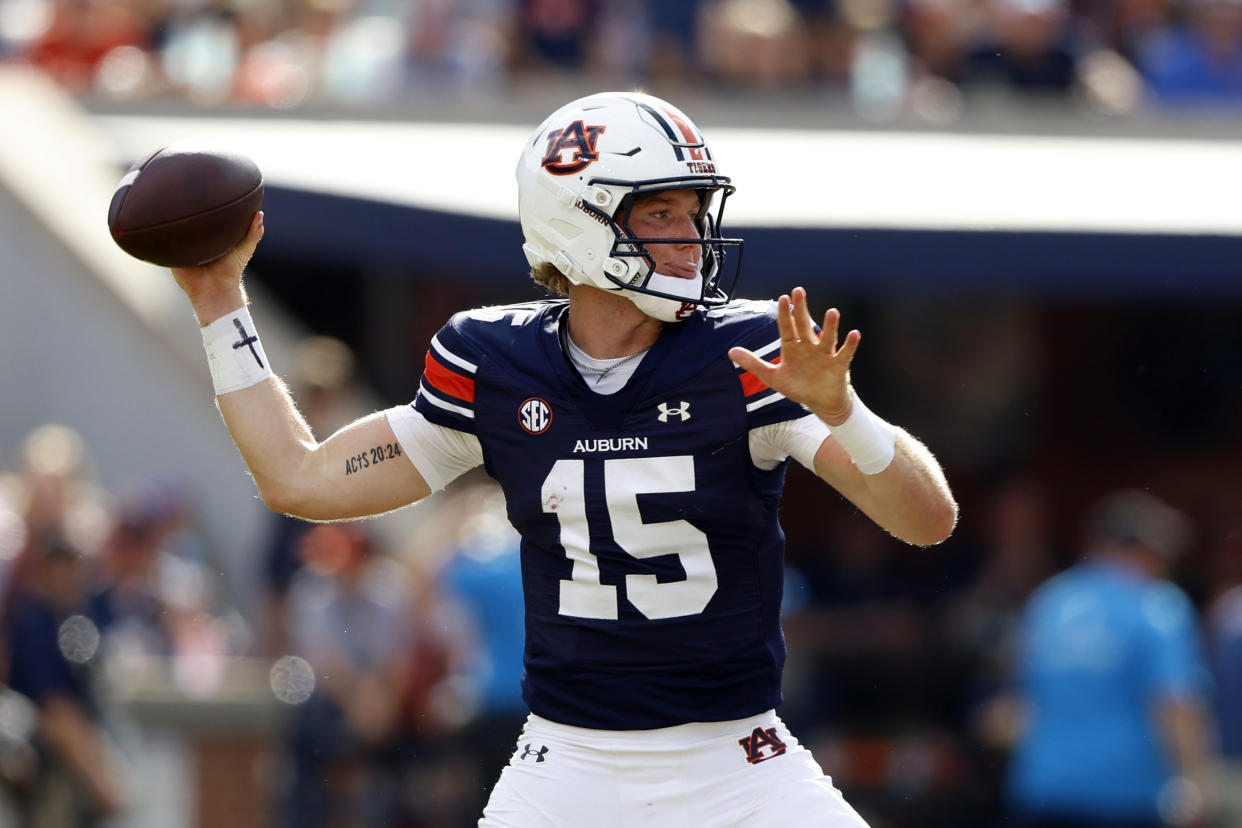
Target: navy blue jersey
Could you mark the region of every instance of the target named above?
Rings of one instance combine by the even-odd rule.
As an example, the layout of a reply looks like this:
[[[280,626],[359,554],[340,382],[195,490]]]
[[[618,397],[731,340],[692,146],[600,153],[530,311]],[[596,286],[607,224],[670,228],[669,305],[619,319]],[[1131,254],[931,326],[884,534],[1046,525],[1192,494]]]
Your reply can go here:
[[[666,327],[622,391],[606,396],[590,391],[565,357],[558,332],[568,305],[563,299],[457,313],[433,340],[415,408],[433,423],[477,435],[487,471],[504,489],[510,520],[521,535],[526,621],[524,696],[532,712],[557,722],[596,729],[631,730],[746,717],[777,706],[785,648],[779,624],[784,540],[777,516],[786,463],[762,471],[751,460],[747,433],[755,427],[805,416],[805,411],[729,361],[727,350],[740,344],[772,361],[780,356],[774,302],[739,302]]]

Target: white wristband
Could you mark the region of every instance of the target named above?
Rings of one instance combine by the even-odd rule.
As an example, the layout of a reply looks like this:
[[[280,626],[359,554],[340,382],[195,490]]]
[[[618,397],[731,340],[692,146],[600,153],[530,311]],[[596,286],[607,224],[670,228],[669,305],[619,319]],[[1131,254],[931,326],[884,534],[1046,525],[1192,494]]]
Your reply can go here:
[[[261,382],[272,374],[268,361],[247,307],[243,306],[202,328],[203,339],[216,396],[242,389]]]
[[[895,456],[896,428],[873,414],[855,394],[851,413],[845,422],[837,426],[830,426],[831,434],[844,449],[862,473],[868,475],[877,474],[889,466]]]

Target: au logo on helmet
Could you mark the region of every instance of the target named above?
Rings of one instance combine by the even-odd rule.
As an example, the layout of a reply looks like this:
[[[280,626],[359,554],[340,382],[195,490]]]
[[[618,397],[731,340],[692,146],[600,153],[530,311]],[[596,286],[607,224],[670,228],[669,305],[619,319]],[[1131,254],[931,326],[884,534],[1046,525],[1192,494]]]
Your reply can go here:
[[[567,127],[550,132],[547,137],[548,149],[541,163],[543,168],[554,175],[570,175],[581,171],[599,158],[596,146],[599,136],[606,130],[604,125],[592,125],[584,126],[583,120],[577,120]],[[563,153],[573,151],[567,162],[564,159]]]

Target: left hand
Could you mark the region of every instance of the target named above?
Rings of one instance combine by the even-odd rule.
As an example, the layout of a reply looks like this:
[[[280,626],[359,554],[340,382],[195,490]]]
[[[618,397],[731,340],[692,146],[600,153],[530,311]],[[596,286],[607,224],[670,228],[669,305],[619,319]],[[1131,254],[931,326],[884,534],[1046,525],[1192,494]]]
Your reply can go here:
[[[734,347],[727,353],[732,360],[789,399],[802,404],[831,426],[841,425],[849,416],[853,406],[849,368],[862,336],[858,330],[849,331],[838,349],[837,344],[841,312],[834,308],[825,313],[821,334],[815,332],[804,288],[798,287],[789,295],[782,295],[778,302],[778,324],[781,354],[779,363],[766,362],[745,348]]]

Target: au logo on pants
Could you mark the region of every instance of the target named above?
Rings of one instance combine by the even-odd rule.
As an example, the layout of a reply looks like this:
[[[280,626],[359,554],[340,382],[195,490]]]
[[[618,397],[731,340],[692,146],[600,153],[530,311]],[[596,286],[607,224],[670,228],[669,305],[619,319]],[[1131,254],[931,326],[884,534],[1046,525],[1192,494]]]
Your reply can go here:
[[[748,763],[755,764],[782,755],[786,752],[787,746],[779,737],[775,727],[763,728],[755,727],[750,736],[740,739],[739,744],[743,747]]]

